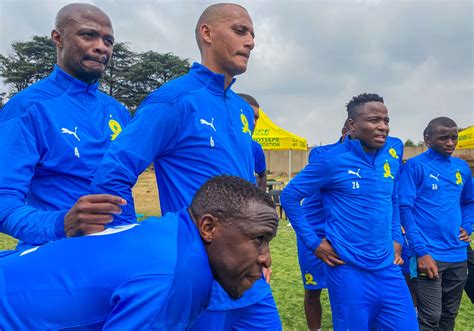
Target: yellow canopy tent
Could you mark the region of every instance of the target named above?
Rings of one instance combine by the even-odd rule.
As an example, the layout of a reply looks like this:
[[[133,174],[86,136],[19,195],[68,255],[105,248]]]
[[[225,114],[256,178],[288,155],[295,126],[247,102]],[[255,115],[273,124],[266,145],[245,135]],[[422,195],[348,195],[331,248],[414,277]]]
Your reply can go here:
[[[307,140],[289,132],[278,126],[270,120],[270,119],[260,108],[260,116],[253,134],[253,139],[260,143],[264,150],[289,150],[289,178],[291,178],[291,150],[307,150]]]
[[[458,143],[457,148],[460,149],[474,148],[474,125],[463,130],[458,133]]]

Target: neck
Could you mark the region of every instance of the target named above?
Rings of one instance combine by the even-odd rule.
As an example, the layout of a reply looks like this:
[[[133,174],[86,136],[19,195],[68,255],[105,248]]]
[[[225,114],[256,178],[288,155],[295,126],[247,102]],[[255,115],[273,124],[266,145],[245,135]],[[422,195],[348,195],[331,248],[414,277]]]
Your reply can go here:
[[[221,69],[212,63],[209,63],[212,61],[207,61],[203,58],[201,62],[201,64],[207,68],[214,73],[219,74],[221,74],[225,76],[225,84],[224,89],[227,89],[228,87],[231,83],[234,77],[225,72]]]

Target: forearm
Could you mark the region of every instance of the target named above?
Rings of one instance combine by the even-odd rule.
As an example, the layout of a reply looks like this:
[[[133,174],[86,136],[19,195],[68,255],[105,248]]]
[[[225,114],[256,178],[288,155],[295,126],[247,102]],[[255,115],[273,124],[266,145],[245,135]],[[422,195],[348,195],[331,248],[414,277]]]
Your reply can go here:
[[[132,188],[136,183],[138,176],[132,173],[123,167],[107,162],[102,162],[97,169],[92,182],[91,185],[92,192],[96,194],[111,194],[119,197],[127,201],[127,205],[121,205],[122,213],[113,215],[114,219],[113,224],[117,225],[130,223],[136,221],[136,217],[132,192]]]
[[[0,231],[29,244],[38,245],[42,244],[65,237],[64,226],[64,217],[68,211],[47,211],[39,210],[25,204],[23,200],[12,194],[4,194],[0,195]]]
[[[321,238],[318,237],[315,232],[306,220],[304,216],[302,206],[301,208],[300,201],[303,199],[298,192],[289,184],[283,191],[281,195],[281,202],[286,214],[296,233],[298,237],[310,250],[314,252],[321,242]]]
[[[405,229],[407,238],[410,246],[415,252],[417,256],[423,256],[429,253],[427,248],[419,232],[419,230],[414,218],[411,206],[400,206],[400,212],[401,224]]]

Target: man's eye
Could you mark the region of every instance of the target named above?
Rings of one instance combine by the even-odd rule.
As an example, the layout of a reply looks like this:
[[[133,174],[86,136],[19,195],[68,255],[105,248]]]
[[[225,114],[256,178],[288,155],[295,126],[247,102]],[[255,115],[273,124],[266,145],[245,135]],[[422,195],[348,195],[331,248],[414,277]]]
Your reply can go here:
[[[90,33],[83,33],[83,36],[89,39],[92,39],[94,36],[94,34]]]
[[[106,44],[109,46],[113,46],[114,44],[114,40],[109,39],[105,39],[104,42]]]
[[[255,238],[254,237],[254,241],[258,244],[259,244],[259,245],[263,243],[264,239],[264,236],[260,236]]]

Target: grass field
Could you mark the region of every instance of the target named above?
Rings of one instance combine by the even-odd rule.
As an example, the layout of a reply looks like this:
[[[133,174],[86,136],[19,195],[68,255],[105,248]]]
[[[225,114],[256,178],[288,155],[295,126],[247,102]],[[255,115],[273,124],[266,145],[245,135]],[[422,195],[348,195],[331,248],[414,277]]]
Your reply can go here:
[[[287,226],[288,222],[281,219],[277,237],[272,241],[271,246],[273,263],[272,267],[273,273],[271,283],[273,293],[279,309],[283,325],[284,331],[302,331],[307,330],[303,307],[303,298],[304,292],[298,265],[296,249],[296,243],[294,231],[291,227]],[[141,175],[138,183],[134,189],[135,201],[137,212],[149,216],[159,214],[158,195],[155,183],[154,175],[151,171],[147,171]],[[474,306],[464,294],[456,324],[455,330],[464,331],[474,331]],[[323,291],[322,297],[323,307],[323,330],[330,330],[332,327],[327,291]],[[14,247],[17,242],[13,238],[0,234],[0,249],[10,249]]]

